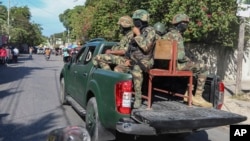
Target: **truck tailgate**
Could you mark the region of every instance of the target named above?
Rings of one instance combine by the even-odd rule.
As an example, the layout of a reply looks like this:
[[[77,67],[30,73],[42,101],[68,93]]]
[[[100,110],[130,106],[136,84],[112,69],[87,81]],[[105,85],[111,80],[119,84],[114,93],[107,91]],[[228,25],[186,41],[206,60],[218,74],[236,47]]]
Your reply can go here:
[[[173,101],[166,101],[162,102],[158,102],[153,104],[152,106],[152,110],[138,109],[133,110],[131,115],[133,119],[141,123],[146,124],[154,128],[159,132],[168,132],[180,130],[198,130],[201,128],[207,128],[226,125],[235,124],[246,120],[248,118],[247,117],[240,115],[224,111],[211,108],[193,107],[189,107],[185,104]]]

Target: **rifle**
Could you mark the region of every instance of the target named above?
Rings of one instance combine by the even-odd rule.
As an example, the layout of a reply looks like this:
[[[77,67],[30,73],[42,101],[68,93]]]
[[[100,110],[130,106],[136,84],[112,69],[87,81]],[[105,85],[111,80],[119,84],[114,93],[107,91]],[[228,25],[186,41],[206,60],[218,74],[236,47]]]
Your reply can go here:
[[[129,47],[126,53],[125,52],[125,57],[130,60],[131,68],[135,65],[138,65],[143,71],[147,72],[148,69],[144,66],[139,59],[138,60],[134,54],[133,56],[133,52],[138,50],[139,48],[137,44],[133,39],[129,44]]]
[[[131,55],[134,51],[138,50],[138,46],[133,38],[129,44],[128,50],[125,52],[125,56],[127,59],[131,59]]]

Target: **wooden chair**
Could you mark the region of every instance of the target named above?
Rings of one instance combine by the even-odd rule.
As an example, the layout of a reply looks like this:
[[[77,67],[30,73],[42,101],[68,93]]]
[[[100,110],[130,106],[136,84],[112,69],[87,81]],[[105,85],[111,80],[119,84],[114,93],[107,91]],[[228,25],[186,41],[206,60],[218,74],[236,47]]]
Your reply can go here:
[[[147,99],[148,101],[148,109],[150,109],[152,104],[152,89],[156,91],[157,91],[170,94],[169,93],[167,90],[165,90],[157,88],[153,88],[152,83],[153,78],[156,76],[178,77],[188,77],[188,96],[186,96],[182,94],[174,93],[173,95],[188,99],[188,105],[191,106],[192,99],[193,75],[192,71],[181,71],[176,69],[177,63],[177,42],[175,41],[163,39],[159,39],[161,40],[157,40],[154,53],[154,59],[169,60],[168,67],[164,69],[153,68],[148,71],[149,76],[148,83],[148,95],[141,98]]]

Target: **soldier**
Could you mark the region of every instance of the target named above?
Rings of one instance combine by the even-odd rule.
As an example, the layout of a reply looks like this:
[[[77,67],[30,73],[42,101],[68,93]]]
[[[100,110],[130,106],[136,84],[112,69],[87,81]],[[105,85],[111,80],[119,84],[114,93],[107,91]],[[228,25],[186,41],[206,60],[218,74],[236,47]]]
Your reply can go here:
[[[153,65],[154,62],[153,57],[153,51],[155,42],[155,38],[156,34],[154,28],[148,25],[149,21],[149,14],[146,10],[140,9],[134,12],[132,17],[134,24],[133,32],[135,36],[131,42],[126,56],[128,57],[124,65],[118,65],[116,68],[124,66],[129,66],[131,70],[130,71],[133,77],[134,88],[135,94],[135,101],[133,107],[137,108],[141,107],[142,88],[143,76],[143,72],[147,72]]]
[[[166,28],[165,24],[158,22],[154,24],[154,28],[156,32],[156,41],[158,39],[162,39],[162,38],[166,33]]]
[[[110,64],[120,64],[125,62],[125,60],[124,55],[128,48],[130,40],[133,38],[133,31],[132,33],[133,22],[132,18],[129,16],[124,16],[120,18],[117,24],[120,25],[120,32],[121,32],[123,36],[118,45],[114,46],[110,49],[105,52],[105,54],[100,54],[95,57],[94,56],[93,63],[95,66],[99,66],[103,69],[107,70],[111,70],[109,63]],[[129,68],[127,67],[126,67],[127,69]],[[116,69],[115,70],[116,72]]]
[[[178,14],[173,17],[172,23],[174,26],[174,28],[169,31],[163,38],[166,38],[172,40],[177,40],[178,52],[178,60],[177,69],[180,70],[189,70],[193,71],[195,78],[197,82],[197,88],[195,94],[192,99],[192,104],[197,106],[206,107],[212,107],[212,104],[208,102],[204,99],[202,98],[202,94],[204,90],[204,87],[208,72],[206,66],[202,63],[201,62],[203,61],[193,62],[185,55],[185,51],[183,38],[182,35],[186,30],[188,26],[189,21],[189,17],[185,14]],[[186,94],[184,95],[187,95],[187,91]],[[184,99],[185,101],[187,100],[185,99]]]

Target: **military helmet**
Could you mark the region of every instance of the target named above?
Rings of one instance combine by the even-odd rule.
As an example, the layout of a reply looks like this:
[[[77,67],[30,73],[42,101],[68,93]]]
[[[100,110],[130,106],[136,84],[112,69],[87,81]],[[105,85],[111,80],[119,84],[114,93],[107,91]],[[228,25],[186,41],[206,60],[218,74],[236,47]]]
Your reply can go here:
[[[145,22],[149,22],[149,14],[146,10],[140,9],[138,10],[136,10],[133,14],[132,19],[140,19],[140,20]]]
[[[159,22],[158,22],[154,24],[154,28],[158,34],[159,31],[160,34],[164,34],[166,32],[166,28],[164,24]]]
[[[177,14],[173,17],[172,24],[176,24],[182,22],[189,22],[189,17],[185,14]]]
[[[133,21],[131,17],[129,16],[122,16],[117,23],[118,24],[125,28],[132,27],[133,25]]]

